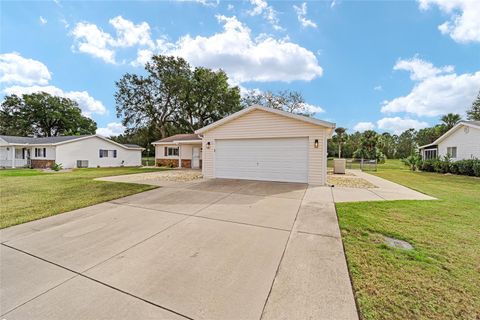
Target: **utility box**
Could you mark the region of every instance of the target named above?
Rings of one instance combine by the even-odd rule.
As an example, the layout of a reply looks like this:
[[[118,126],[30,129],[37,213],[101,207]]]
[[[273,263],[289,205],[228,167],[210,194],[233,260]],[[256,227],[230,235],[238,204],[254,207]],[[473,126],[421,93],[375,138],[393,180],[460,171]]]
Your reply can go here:
[[[345,174],[346,166],[346,159],[334,159],[334,174]]]

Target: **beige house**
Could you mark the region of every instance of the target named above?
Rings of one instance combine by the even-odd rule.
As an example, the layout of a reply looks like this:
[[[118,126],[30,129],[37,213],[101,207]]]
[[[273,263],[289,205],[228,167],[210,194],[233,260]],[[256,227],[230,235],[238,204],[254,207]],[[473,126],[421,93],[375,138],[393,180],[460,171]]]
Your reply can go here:
[[[201,149],[202,141],[201,137],[196,134],[178,134],[176,135],[159,140],[152,143],[155,147],[155,161],[157,166],[163,166],[187,168],[200,169],[202,166],[202,156]]]
[[[196,131],[194,135],[177,135],[155,142],[156,148],[156,160],[159,165],[168,164],[170,159],[173,165],[182,164],[182,167],[189,167],[187,159],[191,159],[200,152],[202,172],[205,178],[222,178],[294,182],[322,185],[326,183],[327,163],[327,140],[331,137],[336,124],[309,117],[301,116],[275,109],[258,106],[251,106]],[[196,152],[192,148],[198,148]]]

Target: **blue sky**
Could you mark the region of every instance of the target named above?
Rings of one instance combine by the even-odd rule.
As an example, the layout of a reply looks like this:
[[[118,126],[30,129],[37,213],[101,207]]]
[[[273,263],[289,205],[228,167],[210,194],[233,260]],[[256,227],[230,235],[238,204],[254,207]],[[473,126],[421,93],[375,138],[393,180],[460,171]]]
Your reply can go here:
[[[120,134],[123,129],[116,117],[114,100],[115,82],[126,72],[143,73],[142,66],[151,54],[171,54],[184,57],[193,65],[224,69],[233,83],[245,90],[296,90],[302,93],[310,109],[317,112],[316,117],[334,122],[352,131],[370,129],[398,133],[410,127],[418,129],[436,123],[442,114],[454,112],[464,115],[480,88],[480,6],[477,1],[458,0],[382,1],[267,1],[263,0],[219,2],[210,0],[117,2],[109,1],[58,1],[1,1],[0,94],[31,92],[41,90],[69,97],[78,101],[83,111],[97,122],[101,135]]]

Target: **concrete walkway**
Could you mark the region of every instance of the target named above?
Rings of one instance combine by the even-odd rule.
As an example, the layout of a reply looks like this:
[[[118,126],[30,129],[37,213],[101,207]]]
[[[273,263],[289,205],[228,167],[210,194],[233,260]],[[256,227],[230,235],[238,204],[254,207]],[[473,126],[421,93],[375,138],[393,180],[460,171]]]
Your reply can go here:
[[[436,198],[427,195],[387,180],[358,170],[348,170],[348,173],[354,174],[354,175],[367,181],[376,186],[376,188],[357,188],[339,187],[325,188],[324,193],[328,194],[328,192],[331,188],[332,200],[337,203],[342,202],[352,202],[375,201],[409,200],[436,200]]]
[[[221,179],[173,183],[169,181],[161,188],[5,229],[0,230],[0,312],[2,319],[275,319],[358,319],[333,202],[317,189],[299,184]],[[151,182],[157,185],[164,183],[155,179]]]

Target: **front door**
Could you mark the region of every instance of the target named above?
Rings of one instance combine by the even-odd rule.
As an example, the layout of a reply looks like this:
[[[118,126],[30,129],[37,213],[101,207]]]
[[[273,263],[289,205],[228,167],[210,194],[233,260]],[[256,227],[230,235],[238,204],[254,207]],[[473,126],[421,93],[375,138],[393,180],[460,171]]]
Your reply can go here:
[[[193,147],[192,150],[192,169],[199,169],[200,167],[200,147]]]

